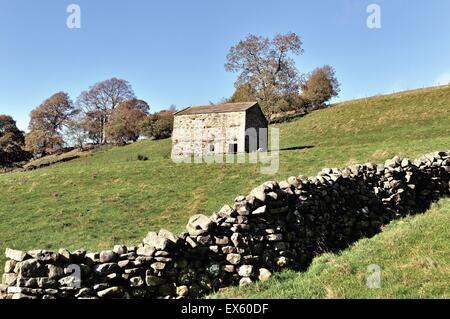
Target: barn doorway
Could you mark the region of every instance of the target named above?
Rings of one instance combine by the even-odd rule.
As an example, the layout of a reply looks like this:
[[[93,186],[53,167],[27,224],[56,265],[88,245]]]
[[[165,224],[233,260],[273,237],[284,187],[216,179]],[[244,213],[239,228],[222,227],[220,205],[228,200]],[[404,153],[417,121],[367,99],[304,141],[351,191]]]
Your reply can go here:
[[[228,153],[231,154],[237,154],[238,148],[238,144],[236,143],[230,143],[229,146]]]

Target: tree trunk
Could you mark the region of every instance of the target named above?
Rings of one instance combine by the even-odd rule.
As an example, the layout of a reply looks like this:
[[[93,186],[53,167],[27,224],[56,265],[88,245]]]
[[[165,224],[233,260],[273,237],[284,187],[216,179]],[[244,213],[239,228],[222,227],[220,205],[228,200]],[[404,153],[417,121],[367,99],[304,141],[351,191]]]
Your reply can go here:
[[[106,136],[106,119],[104,118],[102,118],[101,123],[101,144],[105,144],[107,143]]]

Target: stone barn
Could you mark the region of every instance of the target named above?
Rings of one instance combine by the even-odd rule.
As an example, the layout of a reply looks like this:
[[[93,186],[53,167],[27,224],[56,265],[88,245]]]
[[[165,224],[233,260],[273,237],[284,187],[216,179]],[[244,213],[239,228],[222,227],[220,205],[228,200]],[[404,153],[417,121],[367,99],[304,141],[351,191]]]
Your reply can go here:
[[[178,157],[179,156],[194,155],[198,156],[211,154],[217,154],[251,152],[262,150],[266,151],[268,146],[268,122],[257,102],[243,102],[241,103],[229,103],[213,105],[189,107],[175,113],[174,120],[174,130],[172,136],[172,156]]]

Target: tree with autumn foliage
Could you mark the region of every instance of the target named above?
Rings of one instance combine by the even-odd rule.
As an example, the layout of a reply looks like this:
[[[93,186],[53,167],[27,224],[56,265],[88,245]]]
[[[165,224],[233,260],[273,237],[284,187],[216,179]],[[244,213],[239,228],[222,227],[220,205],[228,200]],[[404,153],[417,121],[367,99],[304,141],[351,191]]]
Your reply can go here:
[[[94,137],[98,137],[101,143],[107,143],[107,136],[106,132],[108,124],[115,108],[119,106],[123,102],[135,99],[134,91],[128,81],[116,78],[112,78],[92,85],[88,90],[81,93],[77,100],[78,107],[87,115],[90,125],[90,134]]]
[[[11,116],[5,115],[0,115],[0,167],[7,167],[12,165],[15,163],[24,161],[29,160],[30,154],[24,150],[25,145],[25,141],[24,132],[18,129],[14,120]]]
[[[302,90],[302,96],[310,103],[313,108],[320,108],[328,101],[332,98],[338,95],[340,91],[340,85],[336,77],[334,68],[328,65],[322,66],[324,67],[317,68],[310,73],[303,82],[301,86]]]
[[[44,156],[50,154],[63,148],[64,144],[63,135],[62,131],[64,126],[69,120],[73,116],[78,113],[74,106],[67,93],[59,92],[47,99],[39,106],[31,112],[29,127],[29,132],[25,138],[26,149],[31,152],[34,156]]]
[[[148,138],[157,139],[162,139],[167,138],[171,136],[173,131],[174,118],[174,114],[176,110],[175,106],[171,106],[168,110],[161,111],[148,116],[144,119],[141,125],[142,134]]]
[[[232,96],[227,100],[225,102],[233,103],[242,102],[251,102],[257,100],[257,96],[256,92],[249,83],[245,83],[237,86]]]
[[[111,117],[106,127],[106,135],[107,139],[116,144],[125,144],[131,141],[136,141],[139,137],[141,133],[141,124],[147,115],[149,110],[149,106],[145,101],[134,99],[121,103],[118,107],[113,110]]]
[[[240,41],[237,45],[231,47],[227,56],[227,61],[224,68],[228,71],[238,73],[238,77],[235,84],[236,88],[247,89],[245,93],[245,98],[252,97],[246,93],[252,93],[259,102],[268,119],[274,111],[273,105],[275,105],[279,99],[288,94],[299,94],[300,82],[300,76],[291,55],[301,55],[303,51],[301,39],[293,32],[285,34],[277,34],[271,39],[255,35],[248,35],[245,40]]]
[[[86,131],[87,132],[88,140],[95,144],[99,144],[101,143],[102,135],[101,118],[102,116],[100,111],[89,111],[91,112],[82,113],[82,118],[78,119],[80,123]]]

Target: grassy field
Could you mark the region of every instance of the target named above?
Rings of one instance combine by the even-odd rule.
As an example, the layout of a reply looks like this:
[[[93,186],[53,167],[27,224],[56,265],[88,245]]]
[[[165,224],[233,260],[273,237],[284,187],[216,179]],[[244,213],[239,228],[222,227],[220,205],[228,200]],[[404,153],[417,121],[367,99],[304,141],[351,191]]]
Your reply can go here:
[[[450,200],[446,199],[435,205],[425,215],[419,215],[392,222],[379,234],[370,239],[362,239],[340,254],[325,254],[315,259],[306,272],[300,273],[292,271],[286,271],[275,274],[269,281],[244,287],[228,288],[223,292],[209,296],[211,298],[450,298],[450,245]],[[368,289],[367,284],[367,278],[370,274],[366,268],[374,263],[380,267],[381,280],[380,289]]]
[[[101,151],[79,159],[28,172],[14,172],[0,175],[0,248],[2,252],[7,247],[25,249],[42,248],[53,249],[64,247],[71,249],[84,248],[94,250],[112,247],[115,243],[134,244],[139,243],[149,230],[156,230],[162,227],[178,232],[183,230],[189,216],[195,213],[211,214],[225,203],[231,203],[236,195],[248,193],[253,187],[267,180],[280,180],[293,175],[313,175],[324,167],[340,167],[357,162],[382,161],[395,155],[414,157],[432,151],[450,149],[450,87],[421,90],[342,103],[330,108],[317,111],[295,121],[274,126],[280,129],[280,167],[277,173],[271,176],[261,174],[259,166],[254,164],[175,164],[170,160],[171,140],[137,142],[132,145]],[[138,153],[149,157],[149,161],[137,161]],[[3,252],[0,257],[0,264],[4,262]]]
[[[27,163],[21,167],[24,169],[18,169],[18,171],[23,170],[29,170],[36,169],[49,166],[58,163],[70,161],[77,158],[87,156],[91,154],[93,150],[88,150],[82,151],[78,149],[74,149],[60,154],[55,154],[47,156],[32,160]]]

